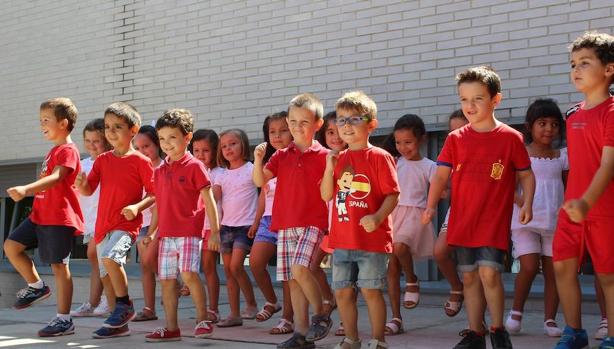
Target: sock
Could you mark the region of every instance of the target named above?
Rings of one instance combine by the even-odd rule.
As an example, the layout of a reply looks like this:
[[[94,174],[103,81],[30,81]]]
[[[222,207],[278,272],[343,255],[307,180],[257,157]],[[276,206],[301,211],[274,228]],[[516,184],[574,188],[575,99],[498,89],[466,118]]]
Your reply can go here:
[[[42,289],[44,286],[45,285],[43,281],[41,280],[36,281],[38,282],[32,283],[28,283],[28,286],[37,289]]]
[[[116,297],[116,303],[129,304],[130,304],[129,295],[125,295],[127,296],[120,297]]]
[[[56,317],[61,319],[62,320],[67,321],[71,321],[71,317],[70,314],[62,314],[58,313],[57,312]]]

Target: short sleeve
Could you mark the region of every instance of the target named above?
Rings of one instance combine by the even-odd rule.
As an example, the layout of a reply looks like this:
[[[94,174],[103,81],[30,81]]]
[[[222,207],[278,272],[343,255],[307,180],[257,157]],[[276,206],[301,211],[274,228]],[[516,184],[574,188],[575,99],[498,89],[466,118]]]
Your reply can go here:
[[[55,162],[56,166],[60,166],[68,168],[74,171],[77,167],[80,161],[78,151],[72,147],[61,147],[55,156]]]
[[[265,166],[265,169],[270,170],[274,177],[277,177],[277,173],[278,169],[280,154],[283,152],[277,151],[271,156],[271,157]]]
[[[606,113],[604,121],[604,146],[614,147],[614,102],[610,104],[609,109]]]
[[[147,194],[150,194],[154,192],[153,186],[154,174],[153,164],[149,161],[142,160],[140,167],[140,173],[141,181],[143,185],[144,189]]]
[[[97,157],[92,166],[92,168],[87,177],[88,184],[93,193],[97,188],[100,182],[100,174],[101,164],[104,159],[105,159],[104,155],[102,155]]]
[[[567,148],[562,148],[561,150],[560,148],[560,153],[559,158],[561,162],[562,169],[566,171],[569,170],[569,163],[568,156],[568,152]]]
[[[202,163],[198,162],[199,163],[194,163],[192,173],[192,178],[193,184],[195,189],[201,190],[204,188],[211,186],[211,182],[206,170]]]
[[[513,157],[512,159],[515,171],[523,171],[527,170],[531,168],[531,164],[529,156],[523,141],[522,135],[518,134],[513,136]]]
[[[442,150],[437,159],[437,166],[444,166],[452,168],[455,162],[454,154],[455,152],[455,136],[451,133],[446,139],[443,146]]]
[[[378,172],[377,176],[381,191],[385,195],[395,194],[400,192],[400,189],[398,181],[396,167],[394,158],[390,154],[386,153],[382,153],[382,155],[378,156]]]
[[[436,172],[437,166],[437,165],[435,162],[431,161],[429,161],[428,169],[428,173],[429,183],[431,179],[432,179]]]

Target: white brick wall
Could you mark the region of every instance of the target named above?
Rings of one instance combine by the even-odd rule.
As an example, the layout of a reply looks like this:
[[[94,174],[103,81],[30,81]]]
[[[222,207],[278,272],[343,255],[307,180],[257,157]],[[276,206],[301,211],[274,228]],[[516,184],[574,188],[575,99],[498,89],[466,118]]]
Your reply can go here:
[[[38,104],[45,98],[62,95],[72,97],[81,112],[74,138],[81,143],[80,131],[87,120],[101,116],[106,105],[117,100],[131,101],[148,121],[156,118],[166,109],[174,106],[189,108],[195,113],[198,127],[211,127],[219,131],[231,127],[241,127],[254,139],[260,138],[261,122],[268,113],[284,109],[288,100],[298,92],[311,91],[323,97],[327,111],[344,91],[359,88],[372,95],[378,103],[382,130],[389,128],[400,115],[410,112],[421,115],[431,128],[440,127],[457,104],[453,77],[468,65],[491,64],[503,78],[504,98],[498,115],[521,119],[527,106],[535,97],[553,97],[559,101],[563,110],[580,97],[569,83],[566,45],[584,30],[591,29],[614,32],[614,4],[609,0],[576,1],[564,0],[382,1],[331,0],[327,1],[126,0],[122,1],[72,0],[59,2],[36,2],[10,1],[1,5],[0,100],[4,108],[0,118],[0,163],[25,162],[41,156],[49,147],[37,131]]]

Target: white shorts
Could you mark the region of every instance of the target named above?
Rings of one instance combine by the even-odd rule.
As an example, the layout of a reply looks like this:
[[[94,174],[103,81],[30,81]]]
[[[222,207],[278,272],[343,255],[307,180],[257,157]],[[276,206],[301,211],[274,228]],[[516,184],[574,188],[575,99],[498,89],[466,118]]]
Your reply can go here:
[[[514,259],[524,255],[537,253],[543,256],[552,257],[553,255],[552,248],[554,232],[549,230],[534,228],[521,228],[512,230],[511,235],[513,246],[513,253]]]

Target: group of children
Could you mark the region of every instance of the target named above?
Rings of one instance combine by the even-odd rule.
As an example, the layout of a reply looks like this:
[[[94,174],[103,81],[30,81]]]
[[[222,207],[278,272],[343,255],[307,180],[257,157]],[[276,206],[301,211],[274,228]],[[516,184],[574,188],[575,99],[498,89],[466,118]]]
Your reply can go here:
[[[450,132],[436,163],[422,156],[420,149],[427,137],[424,122],[412,113],[399,118],[383,148],[373,146],[368,139],[378,125],[376,103],[360,90],[346,93],[335,103],[335,111],[324,116],[322,103],[314,94],[300,94],[291,100],[287,111],[268,115],[263,126],[265,142],[255,147],[251,163],[247,135],[241,130],[196,130],[189,110],[169,109],[151,126],[142,126],[137,109],[124,102],[113,103],[105,110],[104,117],[88,123],[83,131],[85,147],[91,157],[81,161],[70,135],[77,121],[77,109],[68,98],[54,98],[40,106],[40,126],[45,138],[55,144],[44,161],[38,181],[7,189],[15,202],[34,194],[33,213],[10,234],[4,245],[7,257],[29,285],[18,293],[15,308],[25,308],[49,297],[52,291],[41,279],[25,250],[37,246],[42,262],[51,264],[57,287],[57,316],[38,334],[43,337],[74,334],[73,316],[109,315],[94,335],[95,339],[129,335],[128,321],[155,320],[155,279],[160,280],[166,325],[145,336],[148,342],[181,340],[177,316],[178,294],[191,295],[196,309],[195,338],[211,336],[214,322],[219,327],[241,326],[246,318],[264,322],[282,310],[282,317],[270,334],[293,334],[277,348],[315,348],[314,342],[327,336],[332,326],[330,313],[338,307],[342,325],[334,333],[344,337],[336,348],[360,348],[356,305],[359,292],[367,303],[371,328],[370,349],[386,348],[385,336],[404,333],[401,306],[410,310],[420,303],[420,287],[412,261],[434,255],[452,290],[444,306],[445,315],[455,316],[465,304],[469,325],[455,349],[486,348],[486,333],[495,349],[512,348],[509,332],[520,332],[523,307],[540,264],[545,278],[545,334],[561,337],[555,348],[586,348],[589,338],[582,328],[577,271],[589,251],[604,299],[604,319],[614,317],[614,259],[605,247],[611,245],[614,201],[614,99],[608,92],[614,77],[614,36],[587,32],[571,45],[571,75],[574,86],[585,95],[585,100],[568,111],[565,122],[554,100],[538,99],[527,109],[525,144],[521,133],[495,119],[494,111],[501,100],[501,82],[495,71],[487,67],[471,67],[456,76],[461,109],[449,117]],[[68,263],[73,237],[83,233],[92,270],[89,300],[71,313],[72,283]],[[138,244],[145,306],[137,315],[130,297],[124,264],[133,242]],[[512,309],[504,322],[504,295],[501,277],[511,235],[514,257],[520,260]],[[219,252],[223,261],[231,313],[222,320],[218,309],[219,280],[215,266]],[[450,208],[437,239],[431,222],[441,198],[450,198]],[[283,284],[283,301],[276,296],[266,264],[276,255],[277,278]],[[244,260],[249,255],[250,270],[266,302],[259,311]],[[614,348],[614,330],[606,324],[600,348]],[[567,326],[561,331],[554,321],[560,297]],[[330,285],[320,265],[329,254],[332,259],[332,281]],[[383,290],[387,287],[393,317],[388,322]],[[568,150],[554,147],[562,137],[566,122]],[[491,325],[487,328],[483,317],[488,307]],[[401,301],[401,273],[407,278]],[[206,277],[206,293],[199,275],[201,269]],[[241,310],[240,294],[246,302]]]

